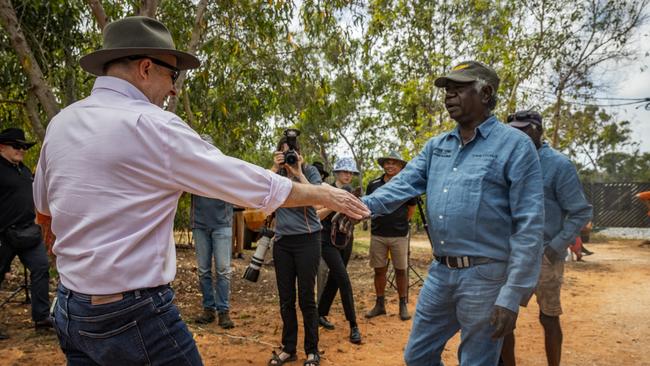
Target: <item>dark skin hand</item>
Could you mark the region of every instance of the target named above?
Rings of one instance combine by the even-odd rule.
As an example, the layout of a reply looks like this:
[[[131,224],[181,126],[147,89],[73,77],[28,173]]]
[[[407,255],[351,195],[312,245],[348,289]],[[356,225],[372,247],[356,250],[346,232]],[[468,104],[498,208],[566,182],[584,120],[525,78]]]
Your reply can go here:
[[[490,324],[494,326],[495,330],[492,335],[492,340],[496,340],[505,336],[512,333],[516,327],[517,316],[518,314],[510,310],[500,306],[495,305],[490,319]]]
[[[561,255],[549,246],[547,246],[544,250],[544,255],[551,263],[555,263],[561,259]]]

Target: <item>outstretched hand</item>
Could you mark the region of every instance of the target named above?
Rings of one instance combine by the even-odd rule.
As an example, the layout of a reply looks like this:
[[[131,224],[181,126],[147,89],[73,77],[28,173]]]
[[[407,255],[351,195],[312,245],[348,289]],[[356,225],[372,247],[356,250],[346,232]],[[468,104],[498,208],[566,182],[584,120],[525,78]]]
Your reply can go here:
[[[320,186],[327,191],[327,197],[322,204],[326,207],[332,210],[345,215],[352,219],[359,220],[366,218],[370,216],[370,211],[363,202],[352,194],[344,190],[327,185],[324,184]]]
[[[516,327],[517,313],[510,310],[501,306],[495,305],[490,319],[490,324],[494,326],[495,330],[492,335],[492,339],[496,340],[505,336],[512,333]]]

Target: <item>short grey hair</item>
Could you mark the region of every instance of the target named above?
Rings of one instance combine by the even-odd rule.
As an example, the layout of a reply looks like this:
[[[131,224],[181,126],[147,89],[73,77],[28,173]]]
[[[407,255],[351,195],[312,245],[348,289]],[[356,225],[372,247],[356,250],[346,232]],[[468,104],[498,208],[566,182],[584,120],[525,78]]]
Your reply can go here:
[[[485,80],[480,78],[477,78],[474,83],[474,87],[477,93],[480,93],[484,87],[489,85],[492,86],[492,95],[490,95],[490,98],[487,105],[490,111],[494,110],[495,106],[496,108],[497,100],[496,91],[494,87]]]

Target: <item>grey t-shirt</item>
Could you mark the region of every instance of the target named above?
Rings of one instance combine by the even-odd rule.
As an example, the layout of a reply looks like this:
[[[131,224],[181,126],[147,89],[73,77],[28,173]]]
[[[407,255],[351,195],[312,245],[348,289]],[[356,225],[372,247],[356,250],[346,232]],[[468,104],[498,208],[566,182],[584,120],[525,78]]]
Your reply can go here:
[[[217,199],[194,195],[192,195],[191,198],[192,207],[191,214],[191,227],[194,229],[217,229],[227,227],[232,227],[233,209],[233,205],[227,202]]]
[[[305,207],[285,208],[278,208],[276,211],[276,224],[275,231],[277,240],[283,236],[305,234],[318,232],[322,229],[317,213],[313,206],[303,206]],[[320,174],[314,166],[306,165],[303,168],[304,175],[310,183],[318,185],[322,183]]]

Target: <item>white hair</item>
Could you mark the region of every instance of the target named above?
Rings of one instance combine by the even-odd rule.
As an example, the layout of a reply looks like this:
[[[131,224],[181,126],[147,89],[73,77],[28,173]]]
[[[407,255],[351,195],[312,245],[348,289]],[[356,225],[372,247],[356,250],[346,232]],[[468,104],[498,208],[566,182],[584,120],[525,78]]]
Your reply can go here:
[[[485,86],[491,85],[485,80],[480,78],[477,78],[474,83],[473,85],[477,93],[481,92]],[[493,87],[492,89],[492,93],[488,102],[488,107],[491,111],[492,110],[496,107],[497,100],[496,93],[496,89],[495,91]]]

